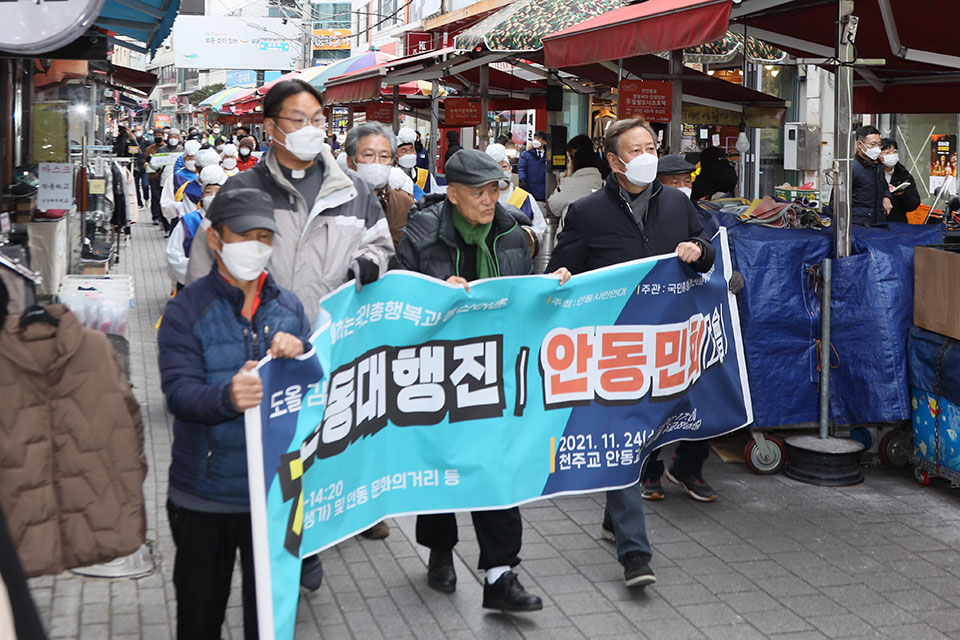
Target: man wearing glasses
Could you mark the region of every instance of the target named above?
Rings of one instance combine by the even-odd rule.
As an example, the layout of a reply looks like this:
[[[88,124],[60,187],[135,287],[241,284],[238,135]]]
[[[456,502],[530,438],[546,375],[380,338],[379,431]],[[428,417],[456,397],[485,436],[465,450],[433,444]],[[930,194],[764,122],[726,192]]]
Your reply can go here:
[[[273,200],[275,217],[279,230],[267,269],[279,285],[294,292],[300,299],[311,322],[316,318],[321,297],[355,277],[365,285],[378,279],[394,249],[386,219],[373,189],[356,174],[344,172],[336,163],[326,142],[322,97],[314,87],[300,79],[277,83],[268,93],[263,102],[264,130],[274,141],[256,166],[229,179],[220,193],[240,188],[254,188],[269,194]],[[206,275],[214,261],[209,251],[196,251],[191,254],[187,283]]]

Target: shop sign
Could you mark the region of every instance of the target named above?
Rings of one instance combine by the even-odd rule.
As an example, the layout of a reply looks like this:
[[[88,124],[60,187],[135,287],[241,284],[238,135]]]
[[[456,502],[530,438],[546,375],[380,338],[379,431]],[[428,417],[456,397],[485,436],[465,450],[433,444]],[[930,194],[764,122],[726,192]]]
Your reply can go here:
[[[712,107],[698,106],[684,106],[682,110],[682,118],[683,122],[699,125],[728,126],[738,127],[742,119],[748,127],[757,128],[781,128],[785,121],[786,109],[775,107],[747,107],[742,114],[737,112]]]
[[[226,73],[226,79],[225,86],[228,88],[239,86],[252,86],[256,84],[257,74],[255,70],[228,70]]]
[[[429,52],[433,49],[432,41],[434,36],[429,32],[409,32],[405,34],[405,55],[409,56],[411,55]]]
[[[669,122],[671,118],[672,104],[672,82],[658,81],[622,80],[619,85],[619,117],[623,119],[641,117],[650,122]]]
[[[375,121],[388,124],[391,124],[393,120],[393,102],[383,102],[379,103],[370,103],[365,106],[366,121]]]
[[[283,18],[259,17],[254,21],[234,16],[179,15],[174,25],[173,36],[174,65],[182,69],[234,69],[293,70],[302,51],[300,22]]]
[[[957,176],[957,139],[956,135],[934,134],[931,138],[930,172],[929,187],[931,193],[940,188],[949,180],[955,185]]]
[[[464,127],[480,125],[482,120],[481,107],[481,102],[479,99],[467,98],[447,98],[443,101],[444,109],[444,123],[448,126]]]
[[[171,95],[169,99],[169,103],[174,105],[178,104],[178,96],[174,95]]]
[[[44,211],[53,210],[69,210],[73,204],[73,165],[69,163],[39,163],[38,210]]]
[[[350,40],[352,31],[349,29],[315,29],[313,32],[313,50],[350,50]]]
[[[349,111],[347,107],[333,107],[332,112],[331,125],[335,131],[345,130],[348,126],[349,115]]]
[[[72,42],[89,30],[93,22],[100,13],[105,0],[36,0],[34,1],[0,2],[0,23],[11,27],[0,30],[0,50],[18,53],[29,56],[52,51]]]
[[[155,114],[154,119],[154,128],[161,128],[167,126],[171,126],[171,122],[172,116],[168,114]]]

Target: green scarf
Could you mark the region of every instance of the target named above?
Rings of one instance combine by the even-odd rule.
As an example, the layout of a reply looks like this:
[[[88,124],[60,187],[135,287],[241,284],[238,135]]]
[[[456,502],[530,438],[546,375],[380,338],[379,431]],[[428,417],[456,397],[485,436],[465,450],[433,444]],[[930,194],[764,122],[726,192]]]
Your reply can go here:
[[[462,216],[456,207],[451,204],[453,222],[456,230],[468,245],[474,245],[477,249],[477,274],[480,279],[499,277],[499,269],[496,259],[488,247],[486,240],[492,227],[492,222],[482,225],[473,226]]]

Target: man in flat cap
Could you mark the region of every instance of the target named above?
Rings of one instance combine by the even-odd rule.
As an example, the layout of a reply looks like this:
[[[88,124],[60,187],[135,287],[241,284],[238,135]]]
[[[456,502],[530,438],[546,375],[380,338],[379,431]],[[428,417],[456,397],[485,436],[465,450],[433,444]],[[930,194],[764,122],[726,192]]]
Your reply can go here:
[[[176,550],[172,577],[177,601],[177,637],[219,638],[223,622],[238,548],[240,553],[244,639],[257,639],[257,616],[243,411],[259,406],[264,395],[260,378],[249,374],[268,353],[275,358],[293,358],[309,350],[310,323],[299,300],[293,293],[277,285],[266,269],[278,231],[271,196],[258,189],[237,189],[217,194],[206,214],[211,225],[202,239],[214,254],[214,262],[207,275],[183,289],[167,306],[157,338],[162,390],[175,421],[166,510]]]
[[[445,195],[426,195],[411,213],[405,232],[390,263],[391,268],[411,270],[469,288],[469,281],[479,279],[532,274],[533,266],[526,237],[515,216],[523,216],[518,210],[513,215],[499,200],[499,182],[503,177],[503,171],[495,160],[482,151],[464,149],[451,156],[446,166],[448,187]],[[542,609],[542,599],[525,591],[512,570],[520,561],[522,526],[519,508],[472,512],[472,517],[480,549],[479,569],[486,571],[483,599],[483,608],[507,611],[533,611]],[[427,576],[429,587],[442,592],[453,592],[457,586],[451,551],[458,540],[457,523],[453,513],[418,515],[416,528],[417,542],[431,549]],[[563,268],[558,273],[562,285],[569,277],[569,272]]]

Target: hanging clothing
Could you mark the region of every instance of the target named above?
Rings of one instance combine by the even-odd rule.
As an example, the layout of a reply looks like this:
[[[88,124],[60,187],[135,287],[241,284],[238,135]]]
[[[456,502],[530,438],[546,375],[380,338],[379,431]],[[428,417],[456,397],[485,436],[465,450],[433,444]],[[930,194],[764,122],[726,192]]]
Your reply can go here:
[[[45,308],[59,322],[58,327],[38,320],[21,329],[18,314],[8,317],[0,334],[0,447],[0,505],[7,517],[10,533],[28,576],[51,575],[73,568],[106,562],[135,552],[145,541],[146,522],[143,487],[146,471],[140,410],[106,335],[83,328],[67,306],[59,304]]]

